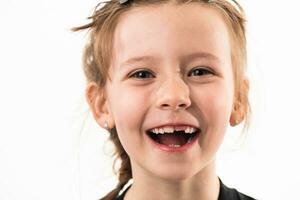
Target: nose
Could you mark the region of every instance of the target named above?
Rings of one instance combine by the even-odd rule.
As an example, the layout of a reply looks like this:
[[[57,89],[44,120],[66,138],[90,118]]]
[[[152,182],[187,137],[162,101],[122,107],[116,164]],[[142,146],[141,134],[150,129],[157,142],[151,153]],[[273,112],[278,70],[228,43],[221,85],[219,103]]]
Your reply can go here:
[[[157,105],[160,109],[169,110],[174,110],[185,109],[191,105],[190,94],[190,90],[188,86],[181,77],[177,76],[166,79],[162,82],[159,89],[157,93]]]

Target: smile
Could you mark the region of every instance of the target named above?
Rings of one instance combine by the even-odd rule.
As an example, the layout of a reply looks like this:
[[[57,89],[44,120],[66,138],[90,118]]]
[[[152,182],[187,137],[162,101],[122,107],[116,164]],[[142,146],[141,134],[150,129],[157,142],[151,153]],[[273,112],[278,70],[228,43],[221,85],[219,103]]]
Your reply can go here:
[[[184,151],[191,147],[195,142],[200,134],[201,130],[197,128],[188,126],[168,126],[166,127],[160,128],[156,128],[146,131],[146,132],[148,136],[154,145],[162,150],[170,152],[177,152]]]

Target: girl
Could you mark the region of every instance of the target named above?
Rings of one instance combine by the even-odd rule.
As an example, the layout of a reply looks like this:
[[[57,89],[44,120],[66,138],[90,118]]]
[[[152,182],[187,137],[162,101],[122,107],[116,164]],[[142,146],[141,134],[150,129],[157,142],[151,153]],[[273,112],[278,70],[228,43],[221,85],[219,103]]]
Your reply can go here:
[[[214,200],[226,200],[253,199],[233,189],[226,187],[217,176],[215,170],[215,155],[222,141],[228,125],[235,126],[245,120],[247,126],[250,109],[248,99],[248,81],[245,74],[246,58],[245,20],[242,9],[237,2],[228,0],[143,0],[121,1],[112,0],[98,5],[90,18],[93,22],[73,29],[74,31],[90,29],[90,40],[84,52],[84,69],[88,82],[86,90],[86,98],[95,119],[99,125],[109,131],[110,137],[116,148],[116,155],[121,161],[119,172],[119,182],[116,188],[106,195],[103,200]],[[134,183],[121,193],[122,189],[131,178]]]

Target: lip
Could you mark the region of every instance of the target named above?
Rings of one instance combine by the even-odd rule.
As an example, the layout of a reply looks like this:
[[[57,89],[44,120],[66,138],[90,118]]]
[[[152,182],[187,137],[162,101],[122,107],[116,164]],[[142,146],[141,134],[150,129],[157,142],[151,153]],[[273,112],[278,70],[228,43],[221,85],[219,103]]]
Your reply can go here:
[[[156,148],[161,150],[165,152],[172,153],[177,153],[184,152],[188,150],[198,141],[200,136],[201,136],[201,131],[202,130],[198,129],[197,134],[192,140],[190,143],[187,143],[180,147],[170,147],[166,145],[161,144],[154,142],[146,132],[145,133],[147,140],[149,140],[150,144]]]

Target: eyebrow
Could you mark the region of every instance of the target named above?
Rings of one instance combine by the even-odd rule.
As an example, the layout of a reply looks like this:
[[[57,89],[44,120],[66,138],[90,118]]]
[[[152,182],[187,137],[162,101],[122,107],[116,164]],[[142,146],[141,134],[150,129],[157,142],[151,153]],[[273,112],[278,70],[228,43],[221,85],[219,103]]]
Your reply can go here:
[[[150,61],[153,60],[151,61],[155,60],[155,57],[151,56],[138,56],[140,57],[136,57],[130,58],[121,64],[122,65],[128,65],[140,62]]]
[[[206,52],[195,52],[184,56],[183,59],[183,60],[185,63],[189,61],[187,60],[192,60],[198,58],[205,58],[210,60],[214,60],[215,61],[220,62],[219,56],[218,58],[216,55]]]
[[[217,61],[219,62],[221,60],[218,57],[213,54],[206,52],[196,52],[189,54],[182,57],[182,60],[185,62],[189,61],[187,60],[192,60],[198,58],[204,58]],[[155,60],[155,57],[153,56],[140,56],[136,57],[130,58],[121,64],[122,65],[128,65],[140,62],[151,61]]]

